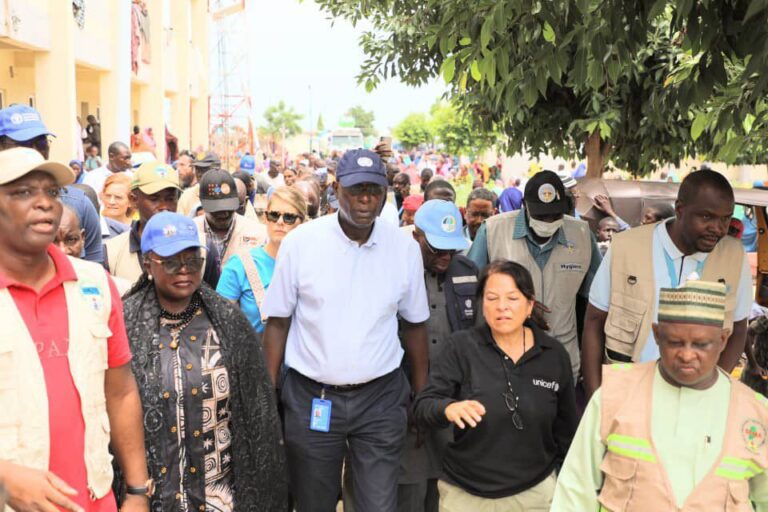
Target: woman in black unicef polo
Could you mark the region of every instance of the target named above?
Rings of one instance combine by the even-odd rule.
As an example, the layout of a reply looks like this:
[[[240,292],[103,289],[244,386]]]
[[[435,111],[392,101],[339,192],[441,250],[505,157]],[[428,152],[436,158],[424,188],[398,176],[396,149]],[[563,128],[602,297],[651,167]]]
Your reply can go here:
[[[543,331],[547,327],[540,307],[536,307],[532,278],[525,268],[514,262],[496,261],[486,267],[480,277],[479,289],[486,325],[453,334],[430,370],[429,383],[415,401],[414,408],[416,419],[423,427],[436,428],[454,424],[454,441],[447,447],[439,487],[441,512],[460,512],[489,509],[516,512],[548,511],[555,488],[557,470],[565,457],[578,423],[575,404],[574,387],[569,357],[562,345]]]

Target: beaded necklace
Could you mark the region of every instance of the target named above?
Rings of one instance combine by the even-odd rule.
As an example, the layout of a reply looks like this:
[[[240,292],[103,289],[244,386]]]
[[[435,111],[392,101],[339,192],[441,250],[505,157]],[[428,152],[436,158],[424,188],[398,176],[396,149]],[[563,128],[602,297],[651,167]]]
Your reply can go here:
[[[188,306],[182,311],[178,313],[171,313],[160,306],[160,321],[162,325],[168,327],[172,338],[169,346],[172,350],[178,348],[178,342],[180,334],[192,321],[198,313],[202,305],[200,294],[196,291],[192,297]]]

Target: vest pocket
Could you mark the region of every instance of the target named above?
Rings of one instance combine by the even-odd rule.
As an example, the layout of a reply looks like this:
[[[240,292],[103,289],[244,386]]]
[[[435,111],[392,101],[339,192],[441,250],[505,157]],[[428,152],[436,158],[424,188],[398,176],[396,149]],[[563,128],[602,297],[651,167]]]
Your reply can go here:
[[[644,302],[619,292],[612,292],[608,313],[604,329],[606,340],[606,348],[631,357],[634,353],[634,348],[646,314],[647,306]]]
[[[599,468],[603,474],[604,478],[603,486],[598,497],[598,499],[602,506],[611,512],[622,512],[628,510],[628,505],[632,497],[637,469],[637,461],[616,455],[609,452],[605,456]]]

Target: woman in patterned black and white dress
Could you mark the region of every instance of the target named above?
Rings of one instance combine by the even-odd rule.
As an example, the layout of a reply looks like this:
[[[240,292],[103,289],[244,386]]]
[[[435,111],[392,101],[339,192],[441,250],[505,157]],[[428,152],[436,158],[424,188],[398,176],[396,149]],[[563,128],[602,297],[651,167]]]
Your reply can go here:
[[[149,470],[158,488],[151,500],[151,511],[220,512],[287,509],[287,488],[283,448],[273,390],[265,371],[260,338],[238,308],[218,295],[201,281],[203,260],[195,226],[191,219],[174,213],[164,212],[154,215],[144,228],[141,245],[145,274],[127,295],[124,309],[133,358],[133,368],[140,390],[144,411],[145,441]]]

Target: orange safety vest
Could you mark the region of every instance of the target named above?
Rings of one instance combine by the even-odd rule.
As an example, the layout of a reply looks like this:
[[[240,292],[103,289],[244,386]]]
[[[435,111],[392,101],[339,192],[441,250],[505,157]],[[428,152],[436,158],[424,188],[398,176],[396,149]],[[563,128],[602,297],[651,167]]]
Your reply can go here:
[[[636,512],[659,511],[700,512],[726,511],[727,512],[753,511],[749,498],[749,480],[764,471],[768,464],[768,399],[732,378],[728,417],[722,451],[716,463],[685,500],[683,507],[678,507],[663,465],[651,438],[652,393],[656,362],[639,364],[604,365],[601,392],[601,439],[607,450],[600,467],[604,477],[603,486],[598,497],[602,512]]]

